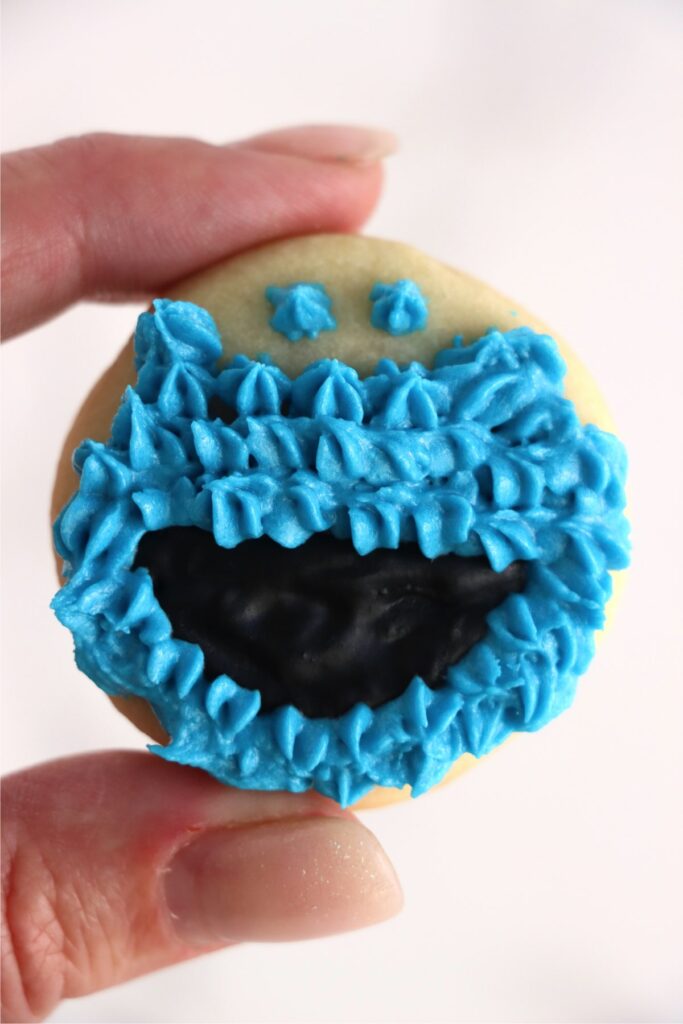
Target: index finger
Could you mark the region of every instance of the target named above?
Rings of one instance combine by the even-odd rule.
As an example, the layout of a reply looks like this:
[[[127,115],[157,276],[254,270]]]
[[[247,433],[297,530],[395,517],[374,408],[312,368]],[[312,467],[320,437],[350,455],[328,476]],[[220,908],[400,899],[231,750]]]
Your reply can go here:
[[[381,185],[380,160],[396,145],[390,133],[347,126],[312,126],[272,132],[231,146],[216,146],[194,140],[91,134],[3,156],[2,235],[3,337],[9,337],[40,323],[81,298],[121,298],[162,291],[167,284],[235,252],[283,236],[310,232],[354,230],[367,218],[377,200]]]

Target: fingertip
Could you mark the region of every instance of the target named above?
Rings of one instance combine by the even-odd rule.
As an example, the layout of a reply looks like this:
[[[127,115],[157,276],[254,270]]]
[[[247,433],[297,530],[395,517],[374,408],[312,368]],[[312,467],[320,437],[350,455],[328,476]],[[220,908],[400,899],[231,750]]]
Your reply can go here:
[[[339,230],[349,232],[356,231],[364,225],[373,213],[379,201],[383,189],[385,174],[385,168],[383,162],[378,162],[357,167],[357,172],[362,174],[362,180],[354,185],[355,203],[349,203],[346,208],[348,215]]]
[[[3,962],[3,985],[14,1020],[45,1016],[60,998],[79,996],[233,942],[305,939],[360,928],[384,920],[399,911],[402,899],[395,873],[379,842],[347,811],[316,793],[252,792],[227,788],[201,771],[129,751],[115,751],[58,760],[3,779],[3,840],[9,853],[3,860],[3,907],[10,941]]]
[[[398,914],[403,902],[402,891],[391,862],[375,837],[354,818],[314,817],[304,819],[276,821],[241,829],[216,829],[201,836],[175,854],[165,880],[166,898],[174,928],[180,939],[194,947],[211,946],[218,942],[301,940],[344,932],[378,923]]]

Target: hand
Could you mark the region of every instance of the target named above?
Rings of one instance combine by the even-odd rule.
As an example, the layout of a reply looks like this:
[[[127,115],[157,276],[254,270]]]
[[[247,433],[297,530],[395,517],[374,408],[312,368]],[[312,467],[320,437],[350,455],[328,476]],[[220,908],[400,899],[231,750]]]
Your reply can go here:
[[[86,994],[215,948],[239,942],[311,938],[367,925],[395,914],[402,904],[399,883],[378,841],[349,813],[316,794],[252,793],[226,788],[204,773],[135,752],[103,752],[55,761],[8,777],[3,783],[3,1021],[42,1020],[61,999]],[[391,136],[362,129],[323,127],[282,130],[221,148],[189,140],[90,136],[7,155],[3,160],[3,332],[7,337],[40,323],[80,299],[162,295],[169,283],[241,249],[278,237],[317,231],[350,231],[361,224],[375,204],[381,185],[380,159],[394,148]]]

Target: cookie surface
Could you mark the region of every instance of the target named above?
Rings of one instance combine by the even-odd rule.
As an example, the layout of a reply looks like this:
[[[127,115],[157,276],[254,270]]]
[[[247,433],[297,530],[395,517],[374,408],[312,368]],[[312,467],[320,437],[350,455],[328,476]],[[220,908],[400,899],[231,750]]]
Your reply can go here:
[[[319,236],[281,242],[246,254],[201,275],[172,291],[171,297],[189,301],[209,311],[215,321],[223,343],[223,354],[212,371],[217,381],[224,367],[230,367],[230,357],[237,353],[254,359],[266,351],[295,387],[309,364],[318,360],[334,359],[368,377],[381,357],[402,365],[416,359],[427,369],[418,386],[424,390],[426,379],[436,387],[446,388],[448,360],[430,376],[432,363],[439,352],[451,351],[454,334],[462,335],[467,343],[483,335],[493,326],[504,332],[523,325],[541,330],[543,326],[490,289],[402,245],[348,236]],[[268,325],[273,311],[266,295],[267,288],[285,289],[294,282],[321,282],[331,298],[336,329],[320,332],[315,339],[292,342]],[[372,325],[369,295],[375,285],[407,279],[416,281],[428,304],[428,322],[423,330],[395,336]],[[116,405],[125,384],[133,381],[130,353],[125,353],[83,408],[72,435],[76,441],[86,436],[105,441]],[[597,390],[576,360],[563,348],[563,355],[569,369],[564,383],[580,420],[606,427],[610,425]],[[405,778],[395,765],[388,781],[394,785],[403,781],[415,783],[420,773],[427,784],[436,781],[452,761],[455,747],[447,749],[441,736],[436,754],[435,740],[429,758],[440,763],[425,773],[424,768],[406,768]],[[373,399],[369,383],[365,383],[362,400],[369,402],[356,425],[370,437],[383,417],[376,398],[378,384]],[[426,430],[420,431],[420,443],[431,444],[448,422],[452,425],[463,417],[443,407],[432,425],[433,439],[425,440]],[[369,783],[382,781],[366,759],[365,775],[359,788],[348,783],[344,798],[351,799]],[[316,780],[314,769],[300,776],[304,783],[316,785],[339,798],[338,779],[328,785],[322,776]],[[73,485],[63,467],[55,491],[55,503],[59,508]],[[527,358],[524,340],[518,336],[507,348],[518,352],[504,358]],[[460,749],[459,765],[467,759],[466,749],[482,754],[487,744],[474,741]],[[427,470],[411,482],[425,488],[434,487],[434,473]],[[351,507],[355,498],[349,496],[358,482],[349,485],[345,481],[346,495],[335,508]],[[448,544],[433,548],[422,547],[428,559],[445,555]],[[414,767],[418,759],[412,754],[421,744],[405,744],[403,763],[412,755]],[[141,709],[148,707],[137,697],[131,717],[138,722]],[[455,466],[447,468],[452,481],[445,488],[456,494],[458,487],[452,483]],[[519,509],[508,501],[505,510],[524,519]],[[417,430],[416,424],[403,420],[399,429]],[[384,416],[384,431],[394,429],[397,424]],[[410,541],[407,533],[402,535],[399,551]],[[149,718],[142,727],[151,732],[154,723]],[[332,525],[335,515],[329,508],[327,526]],[[247,412],[258,418],[258,407],[250,407]],[[285,416],[286,427],[292,427],[292,416]],[[337,533],[348,533],[339,520]],[[482,500],[481,482],[475,504]],[[550,384],[549,392],[558,393],[555,384]],[[502,508],[490,506],[491,513],[500,512]],[[474,469],[463,464],[460,473]],[[465,544],[462,536],[452,547]],[[360,543],[350,530],[356,549]],[[576,478],[574,489],[585,484]],[[527,495],[522,504],[535,502]],[[310,415],[312,410],[303,408],[298,411]],[[491,424],[479,423],[490,432]],[[520,727],[533,727],[529,720]],[[465,556],[474,554],[468,547]],[[275,537],[282,544],[282,534]],[[511,442],[502,445],[507,451]],[[370,479],[364,469],[366,483]],[[226,781],[240,782],[234,777]]]

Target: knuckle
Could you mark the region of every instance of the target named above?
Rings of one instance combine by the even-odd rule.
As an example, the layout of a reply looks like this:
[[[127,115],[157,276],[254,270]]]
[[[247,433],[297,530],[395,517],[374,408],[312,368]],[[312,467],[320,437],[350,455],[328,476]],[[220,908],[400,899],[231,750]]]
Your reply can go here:
[[[34,850],[23,851],[19,844],[3,843],[2,914],[3,948],[2,959],[3,1019],[19,1021],[40,1021],[61,998],[66,975],[65,934],[58,915],[55,880],[41,857]]]

